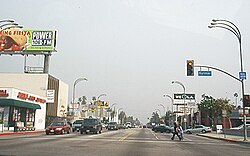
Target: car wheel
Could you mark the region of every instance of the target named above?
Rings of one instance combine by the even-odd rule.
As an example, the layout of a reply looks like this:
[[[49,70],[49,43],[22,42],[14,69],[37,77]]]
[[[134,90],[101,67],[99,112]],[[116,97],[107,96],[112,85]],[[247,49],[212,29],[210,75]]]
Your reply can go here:
[[[205,133],[206,133],[206,130],[203,130],[200,132]]]
[[[98,131],[96,131],[95,134],[98,134]]]
[[[81,134],[83,134],[83,131],[80,131]]]
[[[99,131],[99,134],[103,133],[101,132],[103,131]]]
[[[191,134],[191,132],[189,131],[185,132],[188,134]]]
[[[46,133],[46,135],[49,135],[49,133]]]
[[[67,132],[67,134],[70,134],[70,128]]]

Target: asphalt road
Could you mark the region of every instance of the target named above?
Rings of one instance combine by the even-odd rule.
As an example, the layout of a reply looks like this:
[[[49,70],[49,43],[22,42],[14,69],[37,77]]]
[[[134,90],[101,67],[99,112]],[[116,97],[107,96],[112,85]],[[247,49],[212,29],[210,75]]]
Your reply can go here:
[[[84,134],[74,133],[62,135],[49,135],[41,134],[23,135],[1,136],[0,139],[0,155],[17,156],[69,156],[69,155],[76,156],[149,156],[156,156],[160,155],[169,156],[218,156],[216,155],[225,156],[233,156],[237,155],[242,156],[250,156],[250,148],[249,144],[232,143],[200,137],[195,135],[184,135],[184,141],[180,141],[176,138],[173,142],[171,139],[171,134],[161,133],[155,133],[148,129],[125,129],[127,130],[110,131],[106,131],[101,134]]]

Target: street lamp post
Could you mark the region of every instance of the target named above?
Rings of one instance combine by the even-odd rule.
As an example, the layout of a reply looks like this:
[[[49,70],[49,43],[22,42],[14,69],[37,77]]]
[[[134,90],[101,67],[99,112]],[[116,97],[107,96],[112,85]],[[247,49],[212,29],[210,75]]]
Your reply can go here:
[[[167,120],[166,122],[166,118],[167,114],[166,111],[165,106],[162,104],[157,105],[163,107],[163,112],[164,110],[163,116],[163,118],[165,114],[165,119],[164,120],[166,125]]]
[[[101,104],[100,108],[100,112],[99,115],[101,120],[102,120],[103,114],[103,106]],[[105,94],[100,94],[97,99],[98,103],[100,100],[99,99],[103,96],[108,96]]]
[[[184,122],[184,130],[185,130],[187,126],[186,123],[187,125],[186,116],[186,102],[185,104],[186,96],[186,91],[185,87],[181,82],[177,81],[172,81],[172,84],[176,83],[177,84],[181,85],[183,87],[184,93],[183,92],[184,99],[183,97],[184,101],[184,120],[183,118]]]
[[[0,20],[0,23],[4,23],[1,25],[0,26],[0,31],[7,30],[5,29],[18,28],[23,28],[23,26],[21,26],[16,23],[14,23],[14,20]]]
[[[119,108],[117,112],[117,123],[119,123],[119,114],[120,110],[124,109],[123,108]]]
[[[113,103],[110,107],[112,113],[113,109],[113,106],[118,105],[117,103]],[[113,118],[111,118],[111,121],[113,121]],[[115,111],[115,106],[114,108],[114,113]],[[109,113],[110,115],[110,112]]]
[[[73,86],[73,93],[72,100],[73,110],[73,114],[75,114],[74,110],[75,111],[74,105],[75,103],[75,88],[78,82],[79,83],[81,81],[85,81],[83,80],[88,81],[88,79],[86,78],[79,78],[75,80]]]
[[[172,121],[172,125],[174,125],[174,110],[173,109],[174,101],[172,97],[170,95],[164,94],[163,97],[167,97],[171,99],[172,107],[172,116],[171,114]],[[177,120],[176,118],[175,121]],[[176,115],[176,117],[177,117],[177,116]]]
[[[239,44],[240,60],[240,64],[241,72],[244,72],[243,67],[243,63],[242,46],[242,40],[240,31],[238,27],[232,22],[227,20],[221,19],[213,19],[211,25],[208,26],[208,28],[220,28],[225,29],[231,32],[237,37]],[[245,108],[244,101],[244,79],[241,79],[242,96],[243,102],[243,108],[244,124],[244,141],[248,140],[247,139],[247,135],[246,120]]]
[[[160,110],[158,109],[154,109],[159,112],[160,118],[162,115],[160,114],[162,114]]]

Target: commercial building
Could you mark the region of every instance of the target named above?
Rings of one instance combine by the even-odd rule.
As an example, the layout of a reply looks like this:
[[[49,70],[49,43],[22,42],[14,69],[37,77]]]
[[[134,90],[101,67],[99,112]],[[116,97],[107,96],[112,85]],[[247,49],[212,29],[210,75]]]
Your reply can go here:
[[[0,73],[0,79],[1,77],[0,86],[0,106],[3,116],[4,129],[10,130],[14,128],[15,123],[19,124],[18,126],[30,127],[34,127],[36,129],[44,129],[50,120],[60,117],[64,117],[67,112],[68,98],[68,85],[56,78],[48,74],[34,74],[12,73]],[[47,99],[47,94],[50,93],[49,99]]]

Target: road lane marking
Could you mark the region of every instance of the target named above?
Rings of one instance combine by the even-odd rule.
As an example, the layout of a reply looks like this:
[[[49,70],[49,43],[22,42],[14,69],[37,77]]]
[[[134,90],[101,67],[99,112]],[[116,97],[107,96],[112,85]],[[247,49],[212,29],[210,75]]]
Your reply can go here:
[[[156,139],[159,140],[159,139],[154,132],[151,131],[151,132]]]
[[[136,132],[130,132],[130,133],[119,139],[119,141],[122,141],[126,139],[130,136],[134,134]]]

